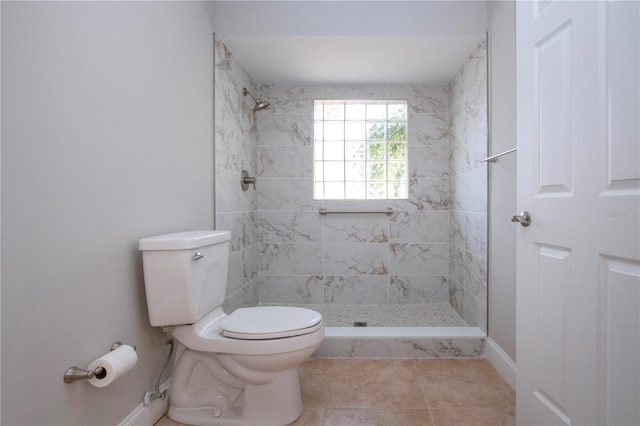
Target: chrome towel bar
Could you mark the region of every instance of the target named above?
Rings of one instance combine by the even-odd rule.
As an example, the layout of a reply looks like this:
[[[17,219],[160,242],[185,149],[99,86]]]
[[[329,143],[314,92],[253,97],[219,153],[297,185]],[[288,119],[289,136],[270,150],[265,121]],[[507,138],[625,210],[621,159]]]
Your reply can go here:
[[[492,162],[496,161],[496,159],[504,155],[517,151],[517,148],[512,148],[512,149],[505,151],[501,153],[490,156],[479,161],[484,162]]]
[[[377,210],[329,210],[325,208],[319,208],[319,215],[336,214],[385,214],[390,215],[393,213],[393,209],[389,208]]]

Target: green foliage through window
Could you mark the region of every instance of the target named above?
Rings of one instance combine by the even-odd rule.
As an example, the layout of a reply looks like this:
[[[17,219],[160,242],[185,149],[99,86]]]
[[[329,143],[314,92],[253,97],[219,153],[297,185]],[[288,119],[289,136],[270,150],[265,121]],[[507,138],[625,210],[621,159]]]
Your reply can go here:
[[[314,104],[314,199],[398,199],[407,197],[407,163],[408,159],[407,116],[407,101],[391,100],[316,100]]]

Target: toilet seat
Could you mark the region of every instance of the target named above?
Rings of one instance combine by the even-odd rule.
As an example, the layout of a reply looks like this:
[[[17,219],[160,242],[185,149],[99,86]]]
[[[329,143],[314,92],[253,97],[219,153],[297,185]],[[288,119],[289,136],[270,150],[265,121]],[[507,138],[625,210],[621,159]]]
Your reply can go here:
[[[275,306],[263,307],[239,308],[221,322],[219,329],[220,333],[225,337],[244,340],[259,340],[276,339],[303,335],[315,332],[322,327],[322,317],[318,312],[308,309],[296,307]]]

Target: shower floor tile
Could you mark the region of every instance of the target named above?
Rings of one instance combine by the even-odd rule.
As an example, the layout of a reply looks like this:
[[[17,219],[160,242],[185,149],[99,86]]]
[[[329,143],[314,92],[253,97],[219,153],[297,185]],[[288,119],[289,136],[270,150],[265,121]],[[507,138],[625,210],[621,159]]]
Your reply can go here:
[[[430,304],[406,304],[384,305],[353,305],[317,304],[285,305],[303,307],[315,310],[322,314],[326,327],[353,327],[355,322],[365,322],[368,327],[466,327],[467,325],[464,321],[448,303],[432,303]],[[261,303],[260,306],[272,306],[277,304],[269,304]]]

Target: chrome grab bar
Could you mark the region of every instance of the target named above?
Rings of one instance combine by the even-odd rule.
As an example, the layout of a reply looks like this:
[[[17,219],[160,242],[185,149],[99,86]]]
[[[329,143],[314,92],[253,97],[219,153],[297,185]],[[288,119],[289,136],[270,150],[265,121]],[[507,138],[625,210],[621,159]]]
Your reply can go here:
[[[329,210],[325,208],[319,208],[319,215],[336,214],[385,214],[389,215],[393,214],[393,209],[389,208],[377,210]]]
[[[490,156],[479,161],[484,162],[495,162],[497,158],[510,153],[513,152],[517,151],[517,148],[512,148],[512,149],[505,151],[501,153]]]

